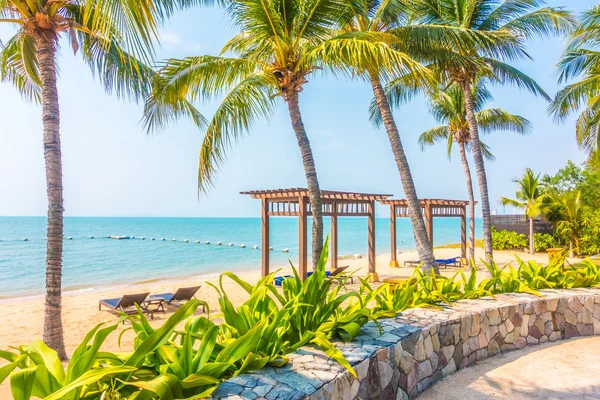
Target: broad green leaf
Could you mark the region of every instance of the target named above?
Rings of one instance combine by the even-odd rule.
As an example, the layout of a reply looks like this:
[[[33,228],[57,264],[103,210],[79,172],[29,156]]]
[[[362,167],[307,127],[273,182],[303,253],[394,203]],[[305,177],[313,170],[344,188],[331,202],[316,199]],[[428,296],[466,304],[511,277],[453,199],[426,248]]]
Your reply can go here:
[[[31,398],[31,394],[35,378],[37,366],[24,369],[14,372],[10,376],[11,392],[14,400],[28,400]]]

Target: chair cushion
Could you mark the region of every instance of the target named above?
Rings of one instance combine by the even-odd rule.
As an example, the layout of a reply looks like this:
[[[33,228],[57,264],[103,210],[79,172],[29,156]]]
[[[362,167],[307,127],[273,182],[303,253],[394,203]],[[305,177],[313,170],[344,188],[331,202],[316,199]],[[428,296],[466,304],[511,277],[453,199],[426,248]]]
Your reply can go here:
[[[159,298],[161,298],[168,302],[169,302],[173,299],[174,295],[173,293],[164,293],[162,294],[156,294],[151,296],[147,298],[147,300],[151,300]]]
[[[112,298],[114,299],[110,299],[100,300],[101,303],[112,308],[116,308],[121,298]]]

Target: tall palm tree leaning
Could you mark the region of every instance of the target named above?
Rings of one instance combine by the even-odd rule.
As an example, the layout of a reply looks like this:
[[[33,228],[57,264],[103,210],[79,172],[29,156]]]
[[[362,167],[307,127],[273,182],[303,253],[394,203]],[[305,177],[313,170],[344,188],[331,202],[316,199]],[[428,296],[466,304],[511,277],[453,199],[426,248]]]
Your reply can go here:
[[[554,101],[550,107],[550,111],[560,122],[586,105],[576,121],[576,136],[579,146],[590,154],[600,150],[600,54],[597,50],[597,44],[600,40],[600,4],[582,14],[577,27],[571,34],[570,41],[563,56],[558,65],[560,83],[580,77],[580,80],[568,85],[557,93]]]
[[[399,75],[409,76],[418,85],[424,84],[429,85],[433,84],[433,76],[429,70],[413,59],[413,52],[433,51],[435,46],[444,41],[455,42],[460,33],[450,32],[442,28],[426,26],[415,26],[407,24],[411,17],[410,1],[402,0],[381,1],[377,0],[361,0],[355,1],[345,0],[347,8],[341,19],[337,34],[317,48],[313,55],[316,60],[336,73],[342,71],[348,73],[350,77],[360,76],[369,82],[373,90],[377,112],[380,116],[387,133],[408,204],[417,250],[424,270],[428,271],[432,268],[439,273],[427,234],[418,197],[408,162],[394,117],[382,84]]]
[[[153,94],[147,101],[145,113],[145,126],[150,130],[164,127],[173,120],[183,116],[191,116],[200,127],[206,127],[206,134],[200,151],[198,181],[199,191],[205,191],[215,183],[217,168],[225,161],[225,154],[231,143],[239,138],[260,117],[268,118],[275,112],[278,96],[286,103],[303,162],[306,178],[312,215],[312,261],[314,267],[320,256],[323,244],[323,229],[321,196],[314,158],[299,106],[299,94],[307,82],[307,77],[318,68],[312,53],[314,48],[327,38],[343,8],[337,0],[305,0],[298,2],[274,0],[241,0],[227,4],[226,12],[240,31],[223,48],[220,56],[199,56],[167,60],[160,72],[160,79],[155,80]],[[224,98],[208,123],[189,109],[188,105],[199,99],[208,100],[223,94]],[[233,55],[225,58],[224,53]]]
[[[55,350],[61,359],[66,359],[61,311],[61,288],[63,233],[63,195],[59,106],[57,86],[56,55],[61,37],[67,35],[74,53],[82,47],[81,55],[108,92],[136,99],[147,93],[146,84],[152,71],[142,63],[151,56],[152,41],[156,37],[158,23],[173,11],[177,2],[165,3],[161,1],[147,0],[136,2],[124,0],[73,1],[67,0],[0,0],[0,22],[16,25],[16,33],[2,47],[0,53],[0,80],[12,82],[26,100],[42,104],[43,137],[48,204],[46,264],[46,293],[43,336],[44,341]]]
[[[550,101],[549,97],[534,80],[508,63],[515,60],[530,58],[525,49],[526,40],[535,36],[545,36],[551,34],[561,34],[571,29],[573,22],[570,14],[561,8],[543,7],[544,2],[539,0],[522,0],[499,2],[495,0],[414,0],[417,15],[422,23],[458,28],[472,33],[481,40],[473,40],[461,46],[448,45],[445,52],[434,52],[423,60],[438,74],[446,85],[453,83],[459,84],[463,91],[471,138],[472,148],[481,197],[484,237],[484,251],[488,260],[492,259],[491,214],[488,187],[483,155],[481,148],[472,87],[479,79],[486,79],[490,82],[503,85],[512,84]]]
[[[518,184],[518,189],[516,193],[516,200],[503,197],[500,200],[503,205],[508,205],[525,210],[525,214],[529,219],[529,240],[530,254],[535,254],[534,223],[534,218],[540,215],[542,211],[543,204],[545,197],[540,180],[540,174],[536,174],[528,167],[521,178],[512,181]]]
[[[469,226],[470,235],[469,239],[470,245],[469,257],[475,260],[475,200],[470,167],[466,153],[471,147],[470,131],[466,115],[466,109],[462,90],[458,85],[454,84],[445,91],[435,91],[429,93],[430,110],[435,119],[444,125],[428,130],[420,135],[419,140],[422,150],[426,146],[434,144],[439,141],[447,142],[448,157],[451,158],[453,143],[458,145],[466,180],[470,205],[469,210],[470,228]],[[486,102],[492,100],[492,95],[482,83],[478,83],[472,88],[475,107],[477,123],[483,134],[495,131],[511,131],[523,134],[529,133],[531,128],[530,121],[520,116],[511,114],[500,108],[482,109]],[[485,159],[492,161],[494,157],[484,143],[480,142]]]

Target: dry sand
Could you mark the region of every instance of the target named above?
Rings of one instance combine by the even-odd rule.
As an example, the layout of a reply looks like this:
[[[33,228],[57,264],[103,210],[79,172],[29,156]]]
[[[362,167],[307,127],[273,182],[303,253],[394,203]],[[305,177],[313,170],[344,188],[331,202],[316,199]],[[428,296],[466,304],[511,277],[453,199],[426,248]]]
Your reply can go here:
[[[218,310],[218,296],[216,291],[205,282],[209,281],[218,286],[218,276],[170,279],[134,284],[128,286],[91,291],[81,291],[63,294],[63,320],[67,353],[71,354],[87,332],[99,323],[114,323],[117,317],[109,311],[98,311],[98,301],[102,299],[115,298],[125,294],[145,292],[156,293],[172,292],[179,287],[202,285],[196,297],[209,303],[211,310]],[[4,349],[33,341],[42,337],[44,302],[43,296],[0,301],[1,322],[0,329],[0,349]],[[390,254],[377,255],[377,269],[380,279],[395,277],[410,277],[413,268],[389,268]],[[235,306],[246,300],[246,293],[235,283],[226,277],[223,281],[224,288]],[[367,276],[367,259],[340,260],[338,265],[350,265],[349,271],[356,271],[356,276]],[[103,350],[120,352],[117,341],[120,331],[128,327],[127,323],[106,339]],[[435,249],[436,258],[450,258],[460,254],[460,249]],[[260,277],[260,270],[256,270],[237,273],[241,278],[251,283],[256,282]],[[506,263],[514,260],[515,252],[495,252],[495,258],[498,263]],[[167,314],[156,313],[151,325],[158,326],[174,311],[175,307],[167,307]],[[130,350],[134,334],[129,330],[122,337],[122,351]],[[398,262],[418,259],[416,251],[407,251],[398,255]],[[523,253],[517,253],[522,259],[535,259],[539,261],[547,261],[547,256],[543,254],[533,256]],[[0,399],[9,398],[6,381],[0,388]],[[442,270],[443,275],[451,275],[458,269],[450,267]],[[483,249],[478,249],[477,257],[483,257]],[[281,273],[290,273],[289,269],[284,269]],[[197,315],[202,315],[201,310],[197,310]]]

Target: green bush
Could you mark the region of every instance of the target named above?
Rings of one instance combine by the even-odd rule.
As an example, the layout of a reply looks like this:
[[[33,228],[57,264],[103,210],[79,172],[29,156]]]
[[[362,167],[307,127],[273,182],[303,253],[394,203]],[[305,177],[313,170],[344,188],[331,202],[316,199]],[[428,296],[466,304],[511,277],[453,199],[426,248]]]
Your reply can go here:
[[[8,351],[0,351],[0,357],[9,362],[0,369],[0,383],[9,378],[14,400],[29,400],[32,396],[49,400],[119,399],[140,400],[165,400],[202,398],[210,395],[223,380],[266,366],[280,367],[289,361],[286,355],[311,342],[354,373],[352,367],[332,343],[332,339],[352,340],[367,321],[393,316],[407,308],[436,306],[459,300],[512,292],[525,292],[540,295],[536,290],[550,288],[572,288],[600,286],[600,267],[589,260],[573,266],[561,261],[548,265],[517,260],[518,268],[508,265],[500,267],[494,262],[484,264],[491,277],[478,282],[476,266],[473,262],[468,275],[461,269],[449,278],[415,270],[411,278],[401,285],[385,284],[374,288],[364,279],[358,292],[344,292],[344,282],[333,289],[325,274],[326,249],[315,272],[302,283],[294,269],[294,277],[284,280],[281,293],[273,284],[273,273],[252,286],[229,272],[222,275],[217,289],[223,323],[217,325],[209,317],[191,317],[201,303],[194,299],[183,305],[159,328],[152,328],[140,309],[138,317],[123,316],[114,324],[105,328],[99,325],[89,332],[74,353],[65,370],[55,352],[39,341]],[[130,320],[136,335],[132,351],[121,354],[100,351],[106,339],[126,317]],[[245,289],[250,298],[238,307],[233,306],[221,284],[224,278],[232,279]],[[183,329],[177,328],[185,321]]]
[[[526,235],[504,230],[498,231],[494,228],[492,228],[492,245],[494,250],[521,250],[529,247],[528,237]]]
[[[555,248],[560,245],[557,240],[553,235],[545,233],[534,233],[535,251],[538,252],[543,252],[547,251],[547,249],[551,248]]]

